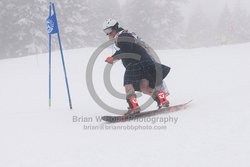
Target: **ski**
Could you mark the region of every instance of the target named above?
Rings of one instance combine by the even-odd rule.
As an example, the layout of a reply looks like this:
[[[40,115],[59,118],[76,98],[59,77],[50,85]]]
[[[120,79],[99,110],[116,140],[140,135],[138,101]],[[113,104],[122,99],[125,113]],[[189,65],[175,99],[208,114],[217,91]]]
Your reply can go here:
[[[189,103],[193,100],[191,100],[185,103],[172,106],[159,109],[147,111],[134,114],[118,116],[102,116],[101,119],[107,122],[111,123],[118,122],[122,122],[132,120],[137,118],[148,117],[164,113],[168,112],[172,112],[182,110],[187,108]]]

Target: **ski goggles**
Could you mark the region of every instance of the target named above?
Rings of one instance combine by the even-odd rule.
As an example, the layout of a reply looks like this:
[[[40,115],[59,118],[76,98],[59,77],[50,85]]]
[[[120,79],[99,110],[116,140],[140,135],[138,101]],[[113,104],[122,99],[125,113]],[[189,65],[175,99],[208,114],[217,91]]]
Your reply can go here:
[[[108,28],[104,30],[104,32],[106,35],[110,35],[113,30],[112,28]]]

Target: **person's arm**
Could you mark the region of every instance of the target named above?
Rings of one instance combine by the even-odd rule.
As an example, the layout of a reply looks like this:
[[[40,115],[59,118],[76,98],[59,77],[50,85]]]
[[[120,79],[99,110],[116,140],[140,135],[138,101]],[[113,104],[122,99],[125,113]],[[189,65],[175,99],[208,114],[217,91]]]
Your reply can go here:
[[[106,58],[105,62],[112,64],[116,61],[119,60],[116,56],[117,55],[118,55],[122,52],[120,51],[116,51],[113,55]]]
[[[133,48],[135,41],[134,37],[131,34],[127,33],[123,33],[121,34],[120,34],[116,40],[116,45],[119,49],[119,50],[115,52],[112,56],[106,58],[105,62],[107,62],[111,64],[113,64],[114,61],[119,60],[116,55],[118,55],[124,53],[129,53],[133,52]]]

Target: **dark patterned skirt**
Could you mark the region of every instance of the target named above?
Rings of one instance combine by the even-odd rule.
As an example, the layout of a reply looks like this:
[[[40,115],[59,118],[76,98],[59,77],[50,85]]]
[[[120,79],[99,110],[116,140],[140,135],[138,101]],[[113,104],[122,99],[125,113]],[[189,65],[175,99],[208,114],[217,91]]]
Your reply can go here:
[[[148,61],[141,61],[137,63],[132,63],[127,66],[126,65],[126,70],[124,76],[124,86],[128,84],[133,84],[135,91],[140,91],[140,81],[143,79],[147,79],[149,82],[149,87],[154,88],[159,85],[162,84],[162,80],[167,76],[171,68],[162,64],[156,63],[157,62],[146,60]]]

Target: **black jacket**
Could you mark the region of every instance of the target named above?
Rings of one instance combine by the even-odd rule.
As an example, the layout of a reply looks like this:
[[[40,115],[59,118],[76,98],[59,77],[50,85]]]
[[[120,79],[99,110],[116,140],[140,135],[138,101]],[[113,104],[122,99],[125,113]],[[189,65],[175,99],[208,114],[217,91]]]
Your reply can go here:
[[[115,43],[116,45],[120,50],[116,51],[113,56],[115,58],[122,56],[121,54],[125,54],[124,55],[121,59],[123,64],[125,68],[130,64],[137,63],[141,61],[153,61],[151,58],[151,57],[143,47],[138,44],[137,43],[137,39],[133,35],[125,30],[121,32],[116,39]],[[128,55],[133,57],[135,58],[127,58]],[[134,56],[135,54],[139,56]],[[138,58],[138,57],[140,57],[139,61]],[[130,54],[131,53],[133,54]]]

